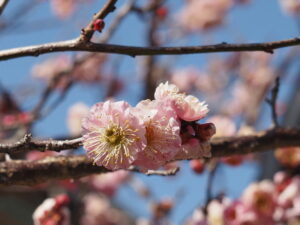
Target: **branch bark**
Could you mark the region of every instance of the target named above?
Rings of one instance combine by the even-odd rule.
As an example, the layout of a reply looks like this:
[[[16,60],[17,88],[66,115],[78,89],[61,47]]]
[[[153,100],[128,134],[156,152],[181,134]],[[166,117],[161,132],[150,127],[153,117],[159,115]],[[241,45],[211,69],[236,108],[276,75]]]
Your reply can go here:
[[[31,185],[41,183],[53,179],[77,178],[93,174],[100,173],[110,172],[109,170],[95,165],[85,156],[60,156],[56,157],[50,157],[40,160],[35,161],[21,160],[14,160],[0,163],[0,185]],[[213,139],[211,142],[212,157],[218,157],[229,156],[239,154],[245,154],[270,150],[280,147],[293,146],[300,146],[300,129],[274,128],[274,129],[263,131],[253,135],[228,138],[223,138]],[[45,150],[45,149],[57,151],[74,147],[77,147],[81,145],[81,138],[67,141],[41,141],[37,142],[33,140],[25,141],[27,148]],[[9,147],[8,145],[6,151],[3,144],[1,146],[1,152],[11,152],[10,148],[14,150],[21,150],[24,145],[20,140],[20,143]],[[176,174],[177,170],[169,172],[163,171],[159,172],[153,171],[146,175],[154,174],[159,175],[171,175]],[[190,159],[192,158],[178,158],[175,160],[183,160]],[[130,171],[137,171],[136,168],[131,168]]]
[[[224,52],[258,51],[263,51],[271,54],[276,49],[293,46],[300,45],[300,37],[296,37],[296,38],[278,41],[258,43],[238,44],[233,44],[223,43],[210,45],[196,46],[165,47],[141,47],[120,45],[104,44],[100,44],[89,42],[83,42],[78,39],[50,43],[10,49],[0,51],[0,60],[5,60],[28,56],[37,56],[53,52],[76,51],[101,52],[104,53],[119,54],[132,56],[153,55],[170,55],[193,54]]]

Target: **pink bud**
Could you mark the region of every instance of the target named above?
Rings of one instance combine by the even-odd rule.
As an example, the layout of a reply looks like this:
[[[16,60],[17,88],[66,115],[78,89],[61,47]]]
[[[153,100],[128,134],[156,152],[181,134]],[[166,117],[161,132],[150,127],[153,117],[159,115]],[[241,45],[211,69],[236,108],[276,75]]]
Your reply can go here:
[[[190,162],[190,166],[193,171],[197,174],[202,174],[205,168],[203,161],[201,160],[195,159],[197,160],[191,160]]]
[[[96,31],[102,32],[103,27],[104,29],[105,24],[104,20],[100,19],[96,19],[93,23],[93,30]]]
[[[155,12],[157,16],[161,19],[165,19],[169,12],[168,13],[168,8],[164,7],[161,7],[157,8]]]
[[[71,199],[67,196],[69,195],[63,194],[59,195],[55,198],[56,203],[58,207],[64,206],[69,204],[70,200]]]
[[[216,132],[216,128],[214,124],[212,123],[208,123],[204,124],[197,124],[197,133],[200,138],[205,141],[208,141]]]

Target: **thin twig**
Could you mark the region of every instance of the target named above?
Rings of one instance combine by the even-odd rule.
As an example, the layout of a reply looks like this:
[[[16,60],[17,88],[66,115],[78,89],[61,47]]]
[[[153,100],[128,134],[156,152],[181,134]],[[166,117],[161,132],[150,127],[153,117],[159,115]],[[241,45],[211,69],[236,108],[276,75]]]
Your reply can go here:
[[[209,171],[207,183],[206,190],[206,198],[205,211],[209,203],[212,199],[213,198],[212,193],[214,177],[215,177],[219,164],[218,166],[218,162],[211,162],[215,164],[211,166],[213,167],[209,170]]]
[[[95,20],[98,19],[104,19],[109,13],[114,11],[115,9],[115,5],[117,1],[118,0],[108,0],[106,4],[104,6],[99,12],[95,14],[93,18],[90,22],[82,31],[80,35],[79,40],[81,42],[89,42],[91,39],[94,33],[93,26]]]
[[[64,149],[75,149],[81,146],[82,146],[82,138],[73,139],[71,140],[33,140],[31,136],[31,134],[26,134],[22,139],[15,143],[7,144],[0,144],[0,153],[7,153],[12,154],[20,152],[25,152],[34,150],[41,151],[45,151],[49,150],[54,151],[58,151],[58,152]]]
[[[270,105],[272,114],[272,118],[273,124],[275,127],[278,127],[278,119],[276,111],[276,106],[277,100],[280,84],[280,77],[278,76],[275,81],[275,85],[272,90],[271,93],[271,97],[270,99],[266,99],[266,102]]]
[[[141,47],[120,45],[104,44],[100,44],[89,42],[81,42],[76,39],[58,42],[16,48],[0,51],[0,60],[6,60],[14,58],[29,56],[37,56],[53,52],[76,51],[101,52],[103,53],[120,54],[132,56],[151,55],[171,55],[194,54],[224,52],[258,51],[262,51],[272,53],[276,49],[300,45],[300,37],[296,37],[296,38],[278,41],[258,43],[240,44],[233,44],[223,43],[210,45],[198,46],[163,47]]]

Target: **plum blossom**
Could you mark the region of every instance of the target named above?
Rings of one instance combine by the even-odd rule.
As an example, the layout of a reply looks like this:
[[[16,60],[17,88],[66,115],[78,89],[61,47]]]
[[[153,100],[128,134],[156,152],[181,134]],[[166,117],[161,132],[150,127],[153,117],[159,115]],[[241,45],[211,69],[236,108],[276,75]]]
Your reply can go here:
[[[300,14],[300,4],[299,0],[279,0],[279,2],[283,10],[288,14],[295,16],[299,16]]]
[[[38,64],[33,67],[31,73],[33,77],[38,79],[43,80],[49,83],[54,77],[55,75],[63,72],[70,69],[71,67],[71,58],[67,55],[60,55],[53,58],[50,58]],[[64,88],[64,81],[61,81],[59,85],[57,85],[61,88]]]
[[[191,90],[194,86],[200,73],[197,69],[192,67],[188,67],[188,68],[179,69],[174,71],[171,78],[172,82],[182,91],[186,91],[184,92]]]
[[[90,182],[93,187],[94,188],[99,191],[109,196],[113,196],[121,185],[130,179],[130,174],[128,171],[122,170],[104,174],[96,175],[92,177]]]
[[[202,1],[196,0],[188,0],[187,4],[179,14],[178,16],[180,25],[190,32],[203,31],[216,27],[222,24],[227,13],[232,4],[232,0],[200,0]]]
[[[113,207],[112,205],[107,198],[103,197],[103,196],[92,193],[91,193],[83,197],[83,212],[80,220],[80,224],[83,225],[117,225],[122,224],[127,225],[131,224],[129,218],[123,213],[119,210]]]
[[[79,102],[70,107],[70,108],[68,112],[68,116],[67,121],[68,127],[70,131],[71,135],[76,136],[80,135],[82,131],[81,123],[83,118],[88,114],[89,108],[83,103]]]
[[[199,120],[205,117],[208,111],[207,104],[206,106],[205,102],[200,102],[199,99],[194,96],[190,95],[187,95],[183,93],[180,93],[178,88],[176,85],[170,84],[168,82],[164,83],[161,83],[156,89],[154,96],[156,100],[164,101],[169,102],[179,118],[186,121],[194,121]]]
[[[181,140],[179,135],[180,129],[180,122],[176,119],[176,115],[172,108],[167,105],[164,105],[163,102],[146,100],[139,103],[136,107],[136,111],[138,115],[143,119],[146,130],[147,147],[144,150],[138,153],[138,157],[134,164],[138,166],[142,169],[157,169],[168,161],[172,159],[180,149],[181,144]]]
[[[123,101],[115,102],[107,101],[103,103],[98,103],[93,106],[87,116],[83,120],[84,137],[83,145],[87,152],[89,158],[93,159],[94,163],[100,166],[105,166],[106,168],[114,170],[127,168],[136,160],[138,152],[143,151],[147,144],[145,136],[146,131],[143,125],[143,122],[140,118],[133,114],[133,109],[129,104]]]
[[[267,219],[271,217],[272,217],[272,213],[274,212],[276,205],[275,186],[272,182],[265,180],[262,181],[258,183],[253,183],[249,186],[247,188],[244,192],[242,198],[242,200],[246,206],[252,209],[259,215]]]
[[[34,225],[69,225],[71,224],[70,219],[70,210],[66,207],[69,203],[69,198],[67,195],[63,194],[58,196],[54,198],[49,198],[47,199],[34,211],[33,216]]]
[[[241,201],[234,201],[229,204],[224,211],[224,220],[226,221],[226,225],[255,225],[259,224],[258,221],[258,217],[251,209],[247,208],[243,202]]]
[[[76,1],[78,0],[51,0],[51,6],[54,13],[57,17],[61,19],[65,19],[71,16],[72,14],[75,10],[76,6]]]
[[[298,147],[284,147],[276,149],[275,154],[276,159],[282,164],[285,166],[289,167],[294,168],[300,165],[300,148]]]

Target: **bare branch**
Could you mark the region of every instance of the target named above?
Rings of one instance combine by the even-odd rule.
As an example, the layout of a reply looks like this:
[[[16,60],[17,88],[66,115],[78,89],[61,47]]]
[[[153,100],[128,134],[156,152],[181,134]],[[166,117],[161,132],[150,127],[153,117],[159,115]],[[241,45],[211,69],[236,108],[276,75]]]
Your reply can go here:
[[[0,184],[5,185],[22,184],[27,185],[41,183],[51,179],[56,179],[77,178],[96,173],[110,172],[103,167],[96,166],[85,156],[59,156],[57,157],[51,157],[36,161],[20,160],[16,160],[0,163]],[[246,154],[256,152],[261,152],[274,149],[279,147],[294,146],[300,146],[300,129],[274,128],[274,129],[263,131],[253,135],[228,138],[220,138],[211,140],[211,147],[212,157],[218,157],[229,156],[239,154]],[[52,140],[46,141],[37,141],[31,140],[31,137],[27,135],[20,141],[11,145],[0,145],[1,152],[13,152],[26,151],[35,149],[44,151],[45,149],[57,151],[74,148],[82,145],[82,138],[65,141],[56,141]],[[161,175],[165,176],[175,174],[178,169],[167,171],[150,171],[149,175]],[[185,158],[176,158],[176,160],[181,160],[192,159],[187,157]],[[129,170],[137,172],[137,168],[130,168]]]
[[[211,141],[212,153],[212,157],[221,157],[235,155],[245,154],[257,152],[262,152],[270,150],[274,150],[275,148],[291,146],[300,146],[300,130],[293,128],[278,128],[280,127],[268,130],[259,132],[255,134],[246,136],[240,136],[229,138],[216,138]]]
[[[115,5],[117,1],[118,0],[108,0],[107,2],[101,10],[96,14],[95,14],[93,18],[90,22],[82,31],[79,38],[80,42],[89,42],[91,39],[94,33],[93,26],[94,21],[97,19],[103,19],[111,12],[115,10]]]
[[[193,54],[224,52],[258,51],[262,51],[270,53],[273,53],[273,50],[286,47],[300,45],[300,37],[296,38],[271,42],[240,44],[231,44],[223,43],[210,45],[198,46],[165,47],[142,47],[118,45],[104,44],[100,44],[88,42],[81,42],[77,39],[70,40],[66,41],[49,43],[40,45],[36,45],[5,50],[0,51],[0,60],[6,60],[14,58],[29,56],[36,56],[53,52],[76,51],[101,52],[103,53],[120,54],[132,56],[151,55],[170,55]]]
[[[81,146],[82,144],[82,138],[79,138],[71,140],[32,140],[31,135],[27,134],[19,141],[15,143],[9,144],[0,144],[0,153],[5,153],[12,154],[20,152],[26,152],[34,150],[41,151],[51,150],[52,151],[59,151],[69,149],[75,149]]]
[[[24,160],[16,160],[0,163],[0,185],[33,185],[41,183],[48,181],[52,179],[66,179],[70,178],[75,179],[85,176],[95,174],[112,172],[104,167],[97,166],[84,156],[58,156],[56,157],[48,157],[41,160],[32,161]],[[179,168],[163,171],[151,171],[145,175],[160,175],[164,176],[175,175],[179,170]],[[135,168],[133,167],[128,170],[135,172],[140,172]]]

